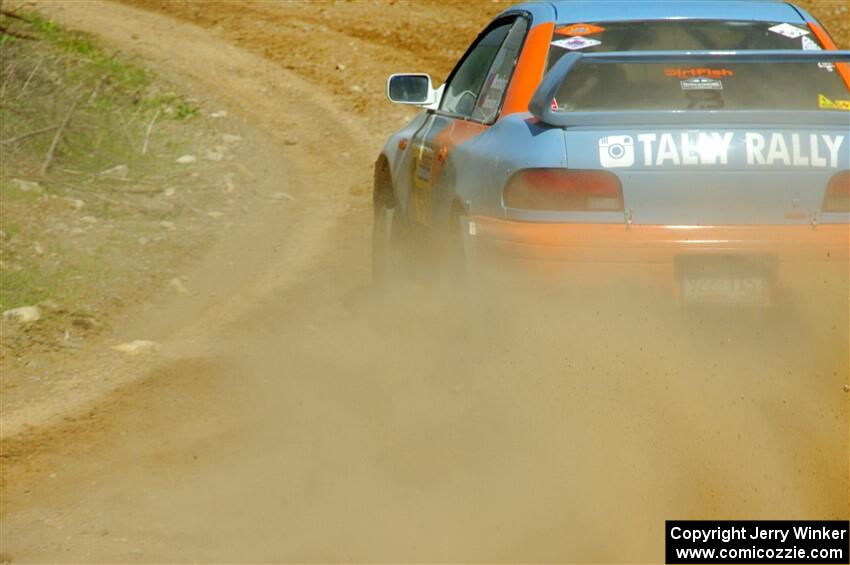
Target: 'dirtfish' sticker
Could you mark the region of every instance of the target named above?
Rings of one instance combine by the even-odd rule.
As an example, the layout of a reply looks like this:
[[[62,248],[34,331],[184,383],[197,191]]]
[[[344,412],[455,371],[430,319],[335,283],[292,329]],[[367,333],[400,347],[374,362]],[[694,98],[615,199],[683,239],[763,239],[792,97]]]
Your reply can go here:
[[[595,39],[577,36],[553,41],[551,44],[558,47],[570,50],[578,50],[602,44],[602,42]]]
[[[788,23],[782,23],[769,28],[769,31],[791,38],[795,38],[800,37],[809,33],[807,30],[804,30],[797,27]]]
[[[564,27],[560,27],[555,30],[555,33],[562,35],[575,36],[583,36],[603,32],[605,28],[591,24],[577,23]]]
[[[698,68],[668,68],[664,70],[665,76],[678,78],[682,79],[698,77],[718,78],[723,77],[730,77],[734,75],[734,72],[728,69]]]

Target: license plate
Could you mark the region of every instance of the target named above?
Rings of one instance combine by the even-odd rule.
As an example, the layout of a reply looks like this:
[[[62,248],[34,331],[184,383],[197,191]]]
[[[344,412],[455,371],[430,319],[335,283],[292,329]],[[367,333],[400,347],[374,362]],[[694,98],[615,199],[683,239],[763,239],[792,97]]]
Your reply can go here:
[[[745,304],[759,305],[767,303],[767,293],[769,288],[766,279],[759,277],[733,278],[702,278],[682,278],[681,283],[681,299],[687,303],[712,303]]]

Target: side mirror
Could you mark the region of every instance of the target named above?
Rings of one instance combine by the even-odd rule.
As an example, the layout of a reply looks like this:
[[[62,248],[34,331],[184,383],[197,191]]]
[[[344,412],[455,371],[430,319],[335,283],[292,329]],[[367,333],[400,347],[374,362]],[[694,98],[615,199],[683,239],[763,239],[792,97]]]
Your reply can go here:
[[[430,76],[426,74],[394,74],[389,77],[387,85],[387,93],[388,99],[392,102],[402,104],[425,106],[433,104],[436,100],[437,96],[433,88]]]

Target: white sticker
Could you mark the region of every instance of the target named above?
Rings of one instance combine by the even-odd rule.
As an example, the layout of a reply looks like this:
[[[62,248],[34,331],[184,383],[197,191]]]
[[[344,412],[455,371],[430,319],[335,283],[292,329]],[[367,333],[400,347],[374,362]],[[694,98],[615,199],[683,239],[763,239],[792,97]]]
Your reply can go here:
[[[806,36],[801,37],[801,46],[804,51],[821,51],[822,47],[813,40]],[[819,68],[827,70],[829,72],[834,72],[834,64],[827,62],[819,62],[818,65]]]
[[[799,28],[788,23],[782,23],[769,28],[769,31],[791,38],[796,38],[808,34],[809,32],[805,30]]]
[[[552,42],[552,45],[570,50],[577,50],[599,45],[603,42],[595,39],[577,36],[558,40]]]
[[[722,82],[720,80],[702,77],[698,77],[685,80],[679,82],[683,90],[723,90]]]
[[[803,36],[801,40],[802,42],[802,49],[806,51],[818,51],[823,50],[817,43],[807,36]]]
[[[500,75],[497,75],[492,81],[490,88],[497,90],[503,90],[507,83],[507,79]]]
[[[610,168],[629,167],[633,165],[635,160],[634,144],[633,137],[626,135],[619,136],[611,136],[600,138],[598,142],[600,163],[603,167]]]

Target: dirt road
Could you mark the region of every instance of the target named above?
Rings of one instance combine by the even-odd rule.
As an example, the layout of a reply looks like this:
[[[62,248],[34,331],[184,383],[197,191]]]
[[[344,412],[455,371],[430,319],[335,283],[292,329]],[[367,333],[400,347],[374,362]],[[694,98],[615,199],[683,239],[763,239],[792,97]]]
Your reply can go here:
[[[369,294],[370,166],[386,133],[409,113],[382,106],[379,76],[402,67],[441,73],[457,54],[425,55],[434,39],[420,32],[405,50],[393,47],[420,11],[430,10],[451,23],[453,6],[397,4],[386,20],[365,25],[355,12],[374,8],[367,3],[345,3],[339,25],[315,18],[304,5],[257,4],[240,12],[236,3],[169,4],[179,19],[119,4],[35,2],[39,9],[73,27],[92,31],[228,112],[242,127],[255,152],[247,162],[260,192],[288,191],[296,201],[246,211],[244,217],[192,271],[199,287],[192,297],[165,298],[128,316],[126,337],[144,336],[165,344],[150,372],[111,394],[87,414],[14,443],[4,473],[2,553],[14,562],[507,561],[661,561],[664,518],[846,518],[848,485],[847,323],[825,325],[803,317],[770,326],[757,319],[695,321],[666,309],[625,310],[620,297],[602,294],[592,308],[529,310],[506,321],[504,335],[489,346],[471,342],[468,323],[428,292],[415,292],[388,304]],[[481,23],[465,21],[446,32],[474,34]],[[481,20],[497,9],[487,4]]]

